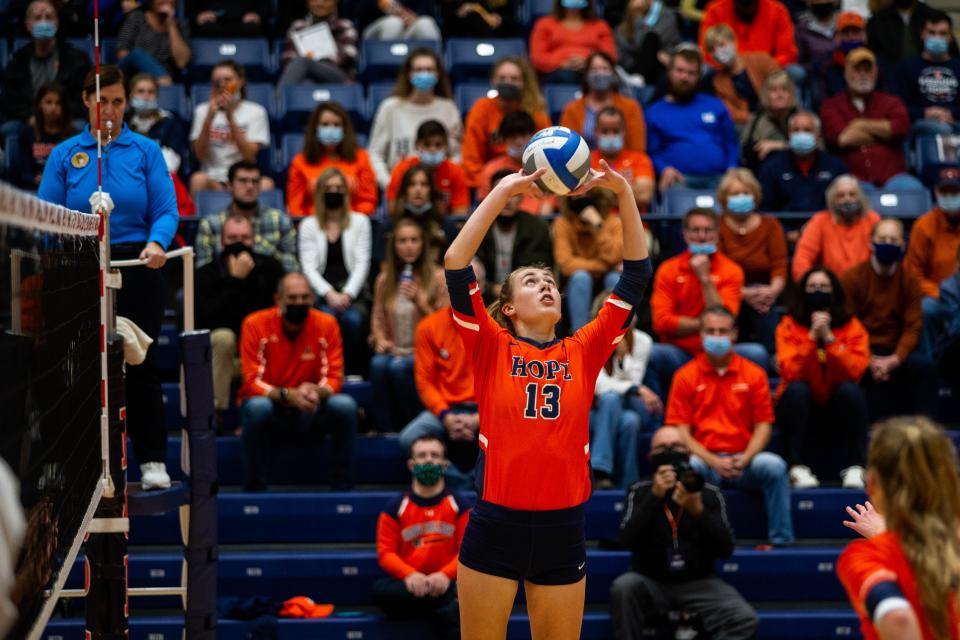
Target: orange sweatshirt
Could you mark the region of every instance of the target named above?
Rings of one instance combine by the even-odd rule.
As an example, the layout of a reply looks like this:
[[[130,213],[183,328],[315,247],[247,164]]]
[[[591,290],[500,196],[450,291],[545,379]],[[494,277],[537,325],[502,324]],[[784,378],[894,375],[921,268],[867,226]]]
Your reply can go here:
[[[319,164],[313,165],[307,162],[303,153],[298,153],[291,162],[288,172],[287,183],[287,213],[292,216],[305,216],[314,214],[314,192],[317,179],[327,169],[333,167],[344,173],[348,182],[351,210],[369,215],[375,213],[378,197],[378,190],[374,172],[366,150],[358,149],[355,162],[325,158]]]
[[[819,404],[825,404],[836,385],[849,381],[858,383],[869,363],[870,356],[869,337],[864,327],[855,317],[842,326],[831,329],[836,341],[825,346],[821,355],[815,341],[809,337],[809,327],[801,325],[789,315],[785,315],[776,329],[776,349],[781,379],[776,395],[778,400],[788,384],[799,381],[809,383],[815,401]]]
[[[805,226],[795,249],[791,271],[794,280],[798,282],[808,270],[820,263],[840,277],[848,269],[866,260],[870,255],[872,228],[881,218],[876,212],[870,211],[851,226],[837,222],[830,211],[822,211],[815,214]]]
[[[735,0],[712,0],[706,8],[699,32],[699,43],[701,51],[706,51],[705,36],[708,29],[717,24],[724,23],[730,26],[736,35],[739,52],[765,52],[772,56],[781,67],[797,62],[798,50],[795,40],[794,25],[787,8],[778,0],[758,0],[757,14],[752,22],[748,23],[737,17],[734,8]],[[707,60],[712,66],[717,66],[716,62],[707,53]]]
[[[646,152],[646,139],[645,122],[640,105],[636,100],[618,93],[612,93],[612,105],[624,114],[626,129],[624,136],[624,148],[640,152]],[[559,124],[575,131],[583,131],[587,108],[586,98],[582,97],[568,103],[563,109]]]
[[[438,416],[453,404],[475,401],[473,370],[452,317],[451,308],[447,306],[440,309],[422,319],[417,327],[415,337],[415,364],[414,373],[417,390],[424,407]]]
[[[608,215],[599,231],[594,232],[589,226],[582,223],[578,219],[572,220],[566,216],[561,216],[556,219],[553,226],[554,240],[554,258],[560,272],[564,277],[568,277],[578,270],[587,270],[595,277],[600,277],[613,270],[622,262],[622,228],[619,216]]]
[[[506,153],[506,145],[498,138],[497,131],[504,114],[499,98],[482,97],[476,101],[467,115],[462,150],[462,164],[470,186],[477,187],[485,163],[497,156]],[[537,131],[551,125],[551,120],[545,111],[532,114]]]
[[[924,295],[939,299],[939,288],[942,281],[952,276],[957,270],[957,253],[960,246],[960,224],[950,224],[946,215],[938,206],[916,220],[911,228],[909,245],[904,262],[905,266],[919,278]]]
[[[712,82],[714,93],[725,105],[732,119],[735,124],[745,124],[753,114],[748,101],[738,93],[733,81],[733,75],[725,68],[716,71],[712,77]],[[762,87],[768,76],[780,70],[780,65],[766,52],[746,52],[740,54],[747,76],[756,95],[762,95]]]
[[[585,21],[580,29],[574,30],[568,29],[562,22],[551,15],[547,15],[538,19],[535,23],[530,36],[530,59],[535,69],[542,74],[550,73],[560,68],[570,59],[575,56],[586,58],[594,51],[598,50],[608,54],[613,60],[617,61],[617,53],[612,30],[609,24],[598,18]]]
[[[386,573],[398,581],[417,571],[426,575],[439,571],[452,580],[456,580],[459,549],[469,517],[469,511],[461,498],[446,488],[437,496],[430,498],[421,498],[409,490],[391,501],[379,515],[376,534],[378,563]]]

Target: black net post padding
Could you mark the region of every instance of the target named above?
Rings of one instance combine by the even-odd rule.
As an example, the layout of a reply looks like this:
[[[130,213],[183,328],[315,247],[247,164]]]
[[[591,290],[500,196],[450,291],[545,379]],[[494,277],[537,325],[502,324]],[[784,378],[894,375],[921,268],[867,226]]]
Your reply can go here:
[[[180,340],[186,408],[187,433],[189,444],[190,504],[189,536],[185,551],[187,566],[187,598],[185,628],[187,640],[216,640],[217,536],[217,450],[213,395],[210,334],[205,330],[181,333]]]
[[[91,640],[111,640],[128,638],[128,534],[123,532],[110,533],[90,533],[85,544],[88,591],[85,601],[87,638]],[[113,497],[102,497],[94,518],[127,518],[126,493],[125,418],[124,398],[123,343],[121,339],[115,338],[108,343],[108,433],[110,453],[109,470],[115,491]]]

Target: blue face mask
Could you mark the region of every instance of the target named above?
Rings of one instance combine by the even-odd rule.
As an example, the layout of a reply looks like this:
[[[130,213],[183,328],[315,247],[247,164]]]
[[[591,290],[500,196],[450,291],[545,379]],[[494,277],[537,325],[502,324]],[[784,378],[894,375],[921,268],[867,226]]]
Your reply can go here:
[[[421,163],[429,166],[434,167],[442,163],[446,158],[446,151],[441,149],[441,150],[434,152],[423,151],[423,150],[418,151],[418,156]]]
[[[603,153],[614,154],[618,153],[623,149],[624,143],[624,137],[621,135],[605,135],[597,137],[597,146]]]
[[[589,4],[589,0],[561,0],[561,7],[568,9],[586,9]]]
[[[942,55],[948,53],[949,47],[949,42],[947,38],[936,36],[933,36],[924,38],[924,48],[926,52],[935,55]]]
[[[946,212],[956,212],[960,211],[960,193],[952,194],[942,193],[937,196],[938,205]]]
[[[691,254],[696,255],[711,255],[716,253],[716,243],[691,243],[688,248]]]
[[[789,145],[793,152],[801,155],[805,155],[810,153],[815,150],[817,145],[816,136],[809,132],[800,131],[790,134]]]
[[[40,21],[33,24],[31,31],[32,38],[39,40],[52,39],[55,37],[57,30],[57,24],[49,21]]]
[[[903,247],[898,244],[878,243],[873,241],[872,245],[875,258],[881,265],[888,266],[892,265],[900,261],[903,256]]]
[[[867,43],[863,40],[854,40],[852,41],[844,41],[840,43],[840,48],[845,55],[849,53],[853,50],[859,48],[864,47]]]
[[[136,112],[143,112],[154,111],[158,109],[158,100],[152,100],[136,97],[132,97],[130,100],[131,109]]]
[[[722,357],[728,354],[732,348],[732,339],[728,336],[704,336],[702,339],[703,348],[705,352],[716,357]]]
[[[438,81],[438,77],[436,73],[429,71],[413,72],[410,77],[410,84],[416,89],[422,91],[428,91],[434,88]]]
[[[753,194],[736,194],[728,197],[727,204],[727,209],[732,213],[738,215],[747,215],[754,211],[756,206]]]
[[[342,142],[344,135],[343,128],[338,126],[329,126],[325,127],[317,127],[317,138],[321,144],[334,146],[338,145]]]

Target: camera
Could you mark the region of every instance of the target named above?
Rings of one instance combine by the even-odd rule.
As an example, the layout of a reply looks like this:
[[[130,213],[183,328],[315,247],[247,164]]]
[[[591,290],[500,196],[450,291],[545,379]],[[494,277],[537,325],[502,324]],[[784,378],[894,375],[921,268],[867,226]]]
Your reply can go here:
[[[689,454],[672,448],[669,448],[651,456],[651,462],[655,468],[664,465],[668,465],[673,466],[678,480],[684,487],[685,490],[690,493],[695,493],[699,492],[703,489],[705,482],[703,475],[694,470],[689,461]]]

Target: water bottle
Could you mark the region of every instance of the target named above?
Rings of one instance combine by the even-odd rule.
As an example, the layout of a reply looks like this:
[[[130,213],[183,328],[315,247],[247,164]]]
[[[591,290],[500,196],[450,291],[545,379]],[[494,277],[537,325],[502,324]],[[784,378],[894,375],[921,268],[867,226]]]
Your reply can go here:
[[[413,300],[398,292],[395,303],[394,314],[394,325],[395,345],[398,353],[408,353],[412,352],[414,333],[414,316],[416,312],[416,307]],[[399,278],[399,284],[409,283],[414,281],[413,264],[405,264]]]

